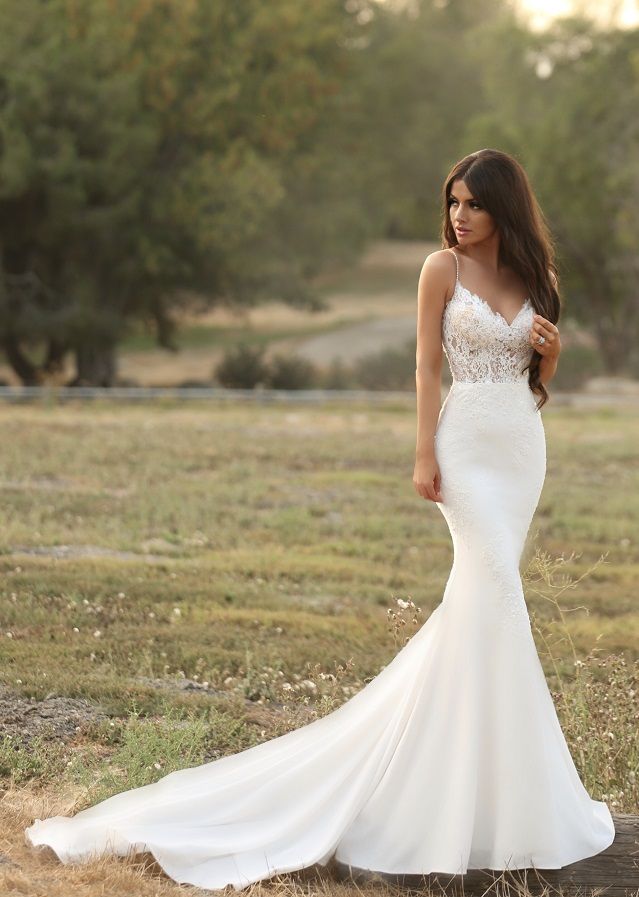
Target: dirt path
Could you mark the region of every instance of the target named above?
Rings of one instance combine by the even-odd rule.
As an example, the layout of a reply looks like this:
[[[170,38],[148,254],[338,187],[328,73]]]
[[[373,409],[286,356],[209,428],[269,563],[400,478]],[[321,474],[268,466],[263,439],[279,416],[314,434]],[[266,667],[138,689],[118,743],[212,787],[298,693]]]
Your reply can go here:
[[[415,338],[416,319],[414,315],[387,317],[365,323],[350,326],[335,332],[319,335],[296,345],[296,353],[319,366],[327,366],[336,358],[347,364],[387,348],[401,348],[407,341]]]

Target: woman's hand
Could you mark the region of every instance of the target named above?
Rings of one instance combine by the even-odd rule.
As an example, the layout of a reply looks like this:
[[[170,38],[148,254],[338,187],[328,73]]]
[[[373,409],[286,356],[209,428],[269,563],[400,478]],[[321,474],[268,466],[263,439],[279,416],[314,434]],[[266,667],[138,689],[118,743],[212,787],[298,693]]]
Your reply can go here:
[[[418,494],[424,498],[433,501],[442,502],[441,487],[441,477],[438,463],[434,455],[430,455],[426,457],[417,459],[415,463],[413,478],[413,484]]]
[[[561,342],[558,327],[539,314],[535,313],[529,339],[531,344],[540,355],[554,359],[558,359],[561,349]],[[545,341],[539,345],[538,341],[540,336],[544,337]]]

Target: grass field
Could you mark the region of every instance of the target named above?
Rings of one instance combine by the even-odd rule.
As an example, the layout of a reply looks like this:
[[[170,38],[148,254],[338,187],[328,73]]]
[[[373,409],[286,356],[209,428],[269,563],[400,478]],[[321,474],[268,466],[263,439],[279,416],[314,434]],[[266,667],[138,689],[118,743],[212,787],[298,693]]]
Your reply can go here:
[[[413,401],[378,408],[336,404],[319,408],[159,404],[143,406],[2,406],[1,489],[0,716],[5,732],[0,748],[0,770],[6,790],[0,803],[0,893],[14,894],[189,894],[147,865],[111,858],[81,869],[65,867],[22,844],[22,829],[34,817],[76,810],[116,791],[154,780],[172,770],[236,751],[294,727],[342,702],[392,658],[414,626],[388,622],[398,598],[411,599],[421,608],[418,626],[440,602],[453,556],[447,526],[436,506],[418,497],[412,486],[415,434]],[[548,475],[520,565],[538,648],[573,756],[591,794],[611,801],[613,812],[638,812],[639,654],[639,418],[626,411],[552,408],[552,398],[543,413],[548,445]],[[305,890],[295,878],[256,889]],[[335,894],[341,886],[313,884]]]

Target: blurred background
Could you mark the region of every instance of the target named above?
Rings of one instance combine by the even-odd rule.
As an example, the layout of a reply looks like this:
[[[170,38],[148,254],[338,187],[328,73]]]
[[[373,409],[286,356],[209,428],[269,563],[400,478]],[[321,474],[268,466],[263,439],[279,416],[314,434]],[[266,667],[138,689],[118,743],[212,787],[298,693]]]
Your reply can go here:
[[[423,258],[438,246],[442,180],[456,159],[485,146],[514,153],[527,170],[555,238],[563,289],[562,356],[554,388],[639,391],[639,7],[633,2],[562,3],[545,0],[241,0],[0,0],[0,385],[175,386],[414,389],[416,286]]]

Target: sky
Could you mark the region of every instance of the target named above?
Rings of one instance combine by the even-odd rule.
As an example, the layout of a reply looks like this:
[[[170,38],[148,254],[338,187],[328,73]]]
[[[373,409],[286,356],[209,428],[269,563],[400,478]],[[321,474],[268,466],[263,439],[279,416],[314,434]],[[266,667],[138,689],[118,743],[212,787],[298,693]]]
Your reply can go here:
[[[553,17],[570,14],[580,7],[591,17],[604,24],[616,24],[623,27],[639,27],[639,0],[580,0],[525,0],[513,0],[514,6],[519,8],[529,16],[531,24],[534,28],[543,28],[549,24]]]

